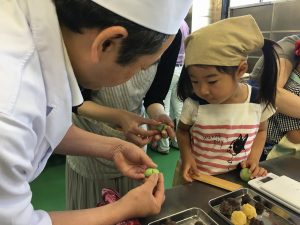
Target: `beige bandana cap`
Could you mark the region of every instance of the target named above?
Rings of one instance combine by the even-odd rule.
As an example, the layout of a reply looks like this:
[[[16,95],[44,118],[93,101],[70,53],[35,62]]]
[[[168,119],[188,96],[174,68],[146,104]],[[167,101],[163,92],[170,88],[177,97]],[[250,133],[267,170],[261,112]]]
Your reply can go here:
[[[202,28],[192,33],[185,41],[185,49],[186,53],[185,58],[185,66],[194,65],[204,65],[227,66],[237,66],[242,60],[246,60],[249,53],[261,48],[264,43],[264,38],[254,18],[250,15],[245,15],[247,16],[234,17],[222,20]]]

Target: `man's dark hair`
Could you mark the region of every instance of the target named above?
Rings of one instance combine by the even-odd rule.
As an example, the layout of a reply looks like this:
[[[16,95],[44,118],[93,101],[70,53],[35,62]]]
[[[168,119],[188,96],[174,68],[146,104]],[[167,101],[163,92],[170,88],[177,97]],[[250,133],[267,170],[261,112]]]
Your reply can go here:
[[[122,44],[117,61],[120,65],[125,65],[134,62],[139,56],[152,54],[157,52],[169,35],[154,31],[137,24],[118,15],[110,11],[90,0],[53,0],[57,11],[58,19],[61,24],[74,32],[81,33],[83,28],[97,28],[104,29],[113,26],[122,26],[128,31],[128,37],[124,38]]]

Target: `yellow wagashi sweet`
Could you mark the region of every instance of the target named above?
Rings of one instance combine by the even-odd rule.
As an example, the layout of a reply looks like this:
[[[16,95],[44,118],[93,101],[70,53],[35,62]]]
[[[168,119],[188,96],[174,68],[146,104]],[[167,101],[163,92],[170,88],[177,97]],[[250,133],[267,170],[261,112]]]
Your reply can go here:
[[[243,205],[242,206],[242,211],[247,217],[249,219],[255,218],[257,215],[255,207],[254,207],[248,203]]]
[[[247,218],[245,214],[241,211],[234,211],[231,215],[231,222],[235,225],[245,225],[247,222]]]

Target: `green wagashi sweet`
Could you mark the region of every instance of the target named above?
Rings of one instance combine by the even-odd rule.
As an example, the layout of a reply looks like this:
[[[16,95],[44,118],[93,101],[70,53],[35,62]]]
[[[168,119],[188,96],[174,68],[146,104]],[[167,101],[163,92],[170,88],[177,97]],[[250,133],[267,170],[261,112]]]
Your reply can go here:
[[[146,170],[144,174],[147,178],[148,177],[152,175],[153,174],[158,174],[159,172],[159,170],[155,168],[150,168],[146,169]]]
[[[157,124],[156,128],[158,131],[162,131],[166,129],[167,127],[167,125],[162,123],[158,125]]]
[[[240,172],[240,177],[243,181],[248,182],[250,179],[251,175],[251,171],[247,168],[243,168]]]

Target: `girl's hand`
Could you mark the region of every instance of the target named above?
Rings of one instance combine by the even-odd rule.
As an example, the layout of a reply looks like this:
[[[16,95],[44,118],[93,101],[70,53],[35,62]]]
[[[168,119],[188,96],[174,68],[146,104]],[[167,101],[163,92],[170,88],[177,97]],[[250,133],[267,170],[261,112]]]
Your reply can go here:
[[[199,172],[197,168],[196,162],[194,158],[190,153],[189,155],[182,157],[182,169],[183,179],[188,182],[192,182],[194,181],[192,177],[190,177],[194,174],[198,174]]]
[[[152,119],[144,118],[134,113],[130,112],[124,110],[120,115],[119,120],[119,127],[120,125],[125,136],[127,141],[131,142],[141,147],[142,147],[146,145],[151,141],[152,137],[160,133],[156,130],[147,130],[143,128],[139,127],[143,124],[146,124],[150,126],[156,126],[161,123],[157,121]]]
[[[256,177],[266,176],[268,172],[267,170],[262,167],[260,167],[258,162],[256,160],[248,159],[245,161],[241,162],[241,167],[244,168],[249,168],[249,169],[251,172],[251,176],[250,178],[252,179]]]

